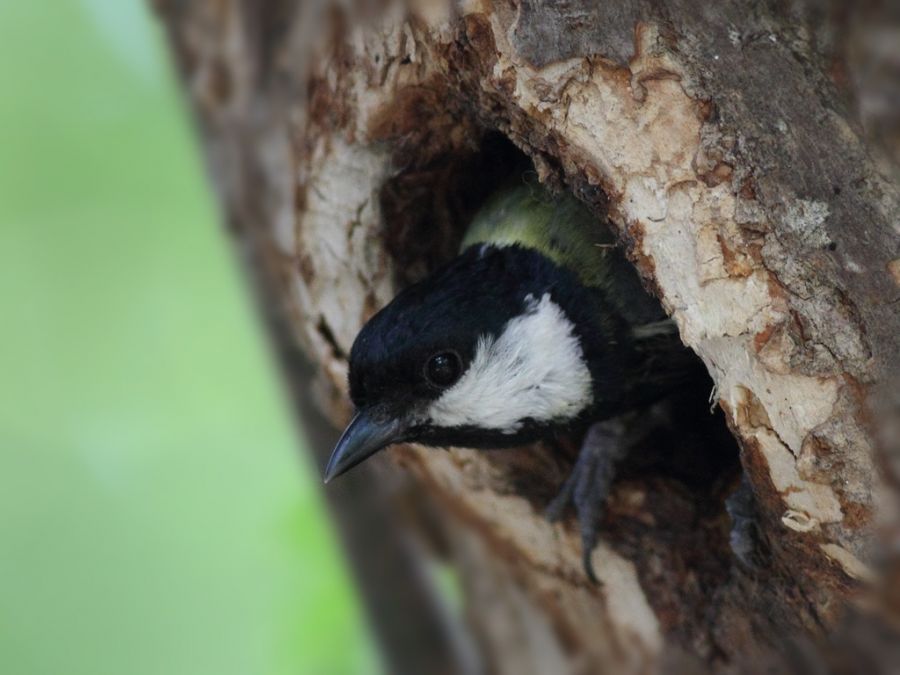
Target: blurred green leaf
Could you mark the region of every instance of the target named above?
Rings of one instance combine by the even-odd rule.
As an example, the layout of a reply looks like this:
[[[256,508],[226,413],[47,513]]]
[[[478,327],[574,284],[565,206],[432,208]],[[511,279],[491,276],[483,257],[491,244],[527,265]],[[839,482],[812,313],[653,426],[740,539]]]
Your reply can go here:
[[[377,669],[371,646],[304,457],[297,449],[289,418],[227,242],[220,232],[195,145],[156,27],[142,3],[95,0],[58,0],[52,3],[0,3],[0,447],[0,672],[30,675],[364,673]]]

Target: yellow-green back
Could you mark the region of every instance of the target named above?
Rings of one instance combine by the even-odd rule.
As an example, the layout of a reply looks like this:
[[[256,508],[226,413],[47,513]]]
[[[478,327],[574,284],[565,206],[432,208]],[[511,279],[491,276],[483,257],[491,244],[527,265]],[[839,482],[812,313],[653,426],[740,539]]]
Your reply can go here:
[[[615,239],[609,228],[572,195],[567,193],[556,195],[540,185],[523,183],[499,190],[477,213],[463,240],[462,250],[474,245],[519,246],[537,250],[557,264],[572,271],[586,287],[597,289],[606,299],[632,326],[640,326],[667,319],[658,303],[646,293],[634,269],[615,245]]]
[[[489,200],[476,216],[469,228],[462,244],[463,250],[472,245],[487,243],[500,246],[519,245],[539,251],[558,264],[570,268],[586,286],[604,286],[609,273],[610,255],[615,256],[614,241],[607,227],[570,194],[554,195],[540,185],[523,183],[511,188],[501,190]]]

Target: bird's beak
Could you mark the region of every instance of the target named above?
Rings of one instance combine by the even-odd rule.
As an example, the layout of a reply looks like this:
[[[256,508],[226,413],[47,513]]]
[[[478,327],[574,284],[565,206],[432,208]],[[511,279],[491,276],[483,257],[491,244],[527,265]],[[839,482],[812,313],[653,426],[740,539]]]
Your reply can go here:
[[[325,470],[324,479],[325,483],[349,470],[379,450],[393,443],[400,441],[406,429],[406,424],[401,420],[394,418],[382,420],[376,419],[371,412],[364,409],[356,414],[342,435],[333,451]]]

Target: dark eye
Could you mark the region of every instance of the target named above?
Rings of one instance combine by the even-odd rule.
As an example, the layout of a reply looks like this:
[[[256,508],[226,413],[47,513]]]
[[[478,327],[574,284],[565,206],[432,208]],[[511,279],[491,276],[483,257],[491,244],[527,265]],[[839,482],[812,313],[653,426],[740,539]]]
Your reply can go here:
[[[446,388],[453,384],[459,379],[462,369],[462,365],[459,356],[454,352],[441,352],[431,357],[425,367],[425,375],[427,380],[433,385],[442,388]]]

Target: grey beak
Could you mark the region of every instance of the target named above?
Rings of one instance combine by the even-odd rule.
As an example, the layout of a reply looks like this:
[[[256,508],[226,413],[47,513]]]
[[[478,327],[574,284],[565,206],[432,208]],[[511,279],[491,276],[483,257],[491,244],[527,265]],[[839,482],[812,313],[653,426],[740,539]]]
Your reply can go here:
[[[368,410],[361,410],[354,417],[342,435],[333,451],[325,470],[324,479],[325,483],[349,470],[379,450],[393,443],[400,441],[407,427],[401,420],[389,419],[384,421],[376,420]]]

